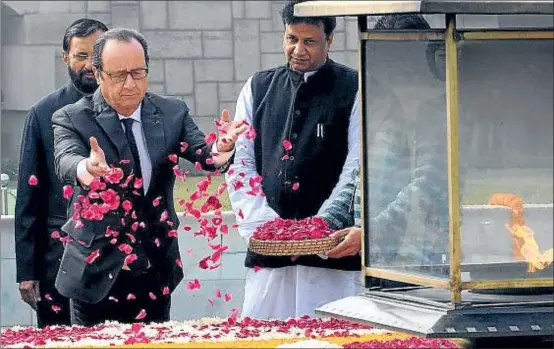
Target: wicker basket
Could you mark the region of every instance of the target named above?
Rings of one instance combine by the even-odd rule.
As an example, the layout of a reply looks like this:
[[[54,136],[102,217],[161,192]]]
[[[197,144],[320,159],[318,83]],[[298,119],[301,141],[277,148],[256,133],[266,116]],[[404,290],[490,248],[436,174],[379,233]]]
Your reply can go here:
[[[302,240],[288,240],[284,241],[278,240],[262,240],[251,238],[249,244],[249,249],[253,252],[267,256],[291,256],[312,255],[323,254],[337,246],[339,242],[335,238],[325,237],[327,238]]]

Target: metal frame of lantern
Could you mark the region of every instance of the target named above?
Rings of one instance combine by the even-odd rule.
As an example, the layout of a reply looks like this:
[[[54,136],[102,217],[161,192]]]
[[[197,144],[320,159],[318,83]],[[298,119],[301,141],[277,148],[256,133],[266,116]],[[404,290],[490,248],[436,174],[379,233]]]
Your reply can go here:
[[[446,54],[446,100],[448,172],[450,278],[437,278],[366,266],[365,233],[362,248],[362,272],[365,277],[374,277],[450,291],[450,303],[438,302],[422,297],[417,297],[367,290],[356,296],[337,301],[316,309],[316,313],[327,316],[335,316],[375,324],[383,327],[431,337],[470,338],[508,336],[532,336],[543,335],[550,336],[554,333],[552,324],[553,300],[539,301],[512,300],[510,304],[523,307],[509,319],[502,313],[483,314],[482,309],[491,309],[483,305],[474,305],[465,318],[461,313],[468,310],[467,305],[461,305],[461,290],[554,287],[554,278],[461,281],[461,266],[458,125],[458,69],[457,42],[473,40],[505,40],[514,39],[537,40],[554,40],[554,28],[515,29],[503,30],[496,29],[458,30],[456,26],[456,15],[468,14],[481,15],[540,14],[552,15],[554,6],[551,0],[465,0],[459,1],[441,0],[380,1],[308,1],[295,5],[295,16],[354,16],[358,18],[358,61],[361,120],[361,178],[365,178],[364,171],[367,165],[365,150],[368,140],[364,131],[367,126],[367,117],[364,105],[366,94],[366,47],[363,42],[370,40],[409,41],[444,41]],[[446,28],[417,31],[368,31],[367,16],[391,14],[396,13],[443,14],[446,20]],[[398,317],[392,319],[385,313],[389,310],[399,312],[407,316],[414,311],[419,312],[423,309],[432,313],[419,324],[399,321]],[[477,330],[473,325],[483,321],[491,323],[487,331]],[[544,325],[534,325],[530,314],[538,315]],[[362,231],[367,230],[364,207],[362,211]],[[362,202],[367,193],[361,180]],[[522,324],[530,329],[522,329],[516,324]],[[482,312],[470,313],[479,307]],[[362,314],[369,311],[376,312],[372,315]],[[508,304],[507,300],[496,305]],[[502,323],[507,330],[501,331]],[[465,331],[455,330],[461,326]]]

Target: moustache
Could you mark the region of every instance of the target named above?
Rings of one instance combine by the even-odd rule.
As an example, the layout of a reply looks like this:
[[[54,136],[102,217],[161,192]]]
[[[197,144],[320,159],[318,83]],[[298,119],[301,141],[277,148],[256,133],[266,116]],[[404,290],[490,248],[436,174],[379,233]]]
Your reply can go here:
[[[81,70],[79,73],[79,77],[82,78],[85,76],[83,75],[90,74],[94,76],[93,71],[91,70]]]

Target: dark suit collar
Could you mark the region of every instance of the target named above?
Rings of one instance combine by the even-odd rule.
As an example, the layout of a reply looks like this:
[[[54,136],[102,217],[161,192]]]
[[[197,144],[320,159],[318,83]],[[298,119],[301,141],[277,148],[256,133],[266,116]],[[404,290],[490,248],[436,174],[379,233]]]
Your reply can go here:
[[[147,148],[151,159],[152,167],[164,157],[164,149],[165,141],[162,115],[159,110],[151,100],[148,92],[142,102],[141,111],[141,120]],[[118,151],[120,159],[131,159],[132,157],[118,114],[105,100],[99,87],[92,97],[93,108],[97,115],[96,119],[113,144],[114,144]]]

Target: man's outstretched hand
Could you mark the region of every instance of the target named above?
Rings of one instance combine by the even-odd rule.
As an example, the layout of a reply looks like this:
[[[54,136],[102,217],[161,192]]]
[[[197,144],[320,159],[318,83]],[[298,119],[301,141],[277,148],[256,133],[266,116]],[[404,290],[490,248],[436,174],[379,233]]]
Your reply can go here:
[[[224,109],[221,115],[219,131],[217,142],[217,148],[218,152],[227,152],[232,150],[236,141],[241,134],[248,130],[249,127],[241,121],[230,121],[230,112],[226,109]]]
[[[105,155],[103,151],[100,147],[95,137],[90,137],[89,141],[91,149],[89,158],[85,161],[87,171],[95,177],[101,177],[107,174],[109,170],[109,167],[106,162]]]
[[[361,250],[362,239],[361,232],[361,228],[357,227],[351,227],[335,232],[329,236],[336,239],[343,239],[336,247],[331,250],[327,252],[327,256],[333,258],[339,258],[348,256],[352,256],[358,254]]]

